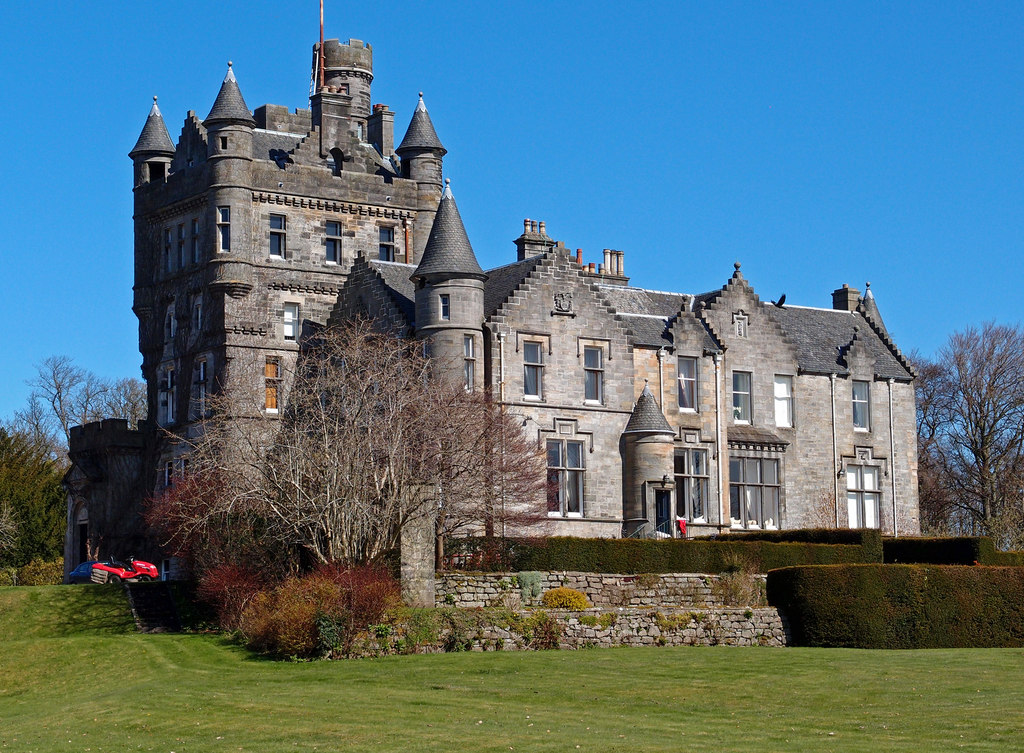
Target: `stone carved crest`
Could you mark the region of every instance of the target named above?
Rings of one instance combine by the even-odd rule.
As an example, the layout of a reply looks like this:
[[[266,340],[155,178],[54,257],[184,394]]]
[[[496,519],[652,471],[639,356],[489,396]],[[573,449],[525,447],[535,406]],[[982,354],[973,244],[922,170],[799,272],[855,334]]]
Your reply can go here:
[[[562,291],[554,294],[554,311],[557,313],[565,314],[573,312],[573,301],[572,292],[566,291]]]

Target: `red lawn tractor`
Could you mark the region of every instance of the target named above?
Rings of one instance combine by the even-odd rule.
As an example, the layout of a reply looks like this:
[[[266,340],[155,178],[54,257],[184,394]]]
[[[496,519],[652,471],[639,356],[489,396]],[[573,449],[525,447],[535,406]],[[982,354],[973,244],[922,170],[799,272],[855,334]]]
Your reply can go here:
[[[157,567],[149,562],[128,558],[127,562],[121,562],[114,559],[95,563],[92,568],[91,580],[95,583],[115,583],[123,581],[134,582],[141,582],[154,580],[159,578],[159,573]]]

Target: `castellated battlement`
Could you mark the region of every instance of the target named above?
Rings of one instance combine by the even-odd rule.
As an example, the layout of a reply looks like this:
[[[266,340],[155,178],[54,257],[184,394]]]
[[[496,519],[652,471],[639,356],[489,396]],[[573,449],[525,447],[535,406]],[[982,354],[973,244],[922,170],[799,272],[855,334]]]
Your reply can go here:
[[[336,39],[324,40],[324,55],[325,69],[329,73],[334,69],[360,69],[372,74],[372,46],[357,39],[349,39],[346,43]]]
[[[142,448],[144,444],[143,433],[137,430],[129,429],[127,419],[110,418],[71,428],[69,440],[69,452],[74,453],[83,450],[117,446],[135,448]]]

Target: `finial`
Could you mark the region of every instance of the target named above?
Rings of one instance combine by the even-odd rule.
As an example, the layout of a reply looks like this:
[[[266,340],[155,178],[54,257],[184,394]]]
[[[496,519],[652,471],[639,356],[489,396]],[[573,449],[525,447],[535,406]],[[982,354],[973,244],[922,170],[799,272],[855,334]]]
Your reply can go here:
[[[231,68],[233,64],[233,63],[230,59],[228,62],[228,67]]]
[[[451,180],[449,179],[451,178],[445,178],[445,182],[446,186],[450,185]]]
[[[866,288],[870,290],[871,284],[870,282],[866,282]]]
[[[734,262],[734,267],[736,271],[739,271],[741,267],[741,263],[739,261],[735,261],[737,262]]]
[[[422,99],[423,97],[423,91],[419,91],[419,98]]]
[[[157,95],[153,95],[153,100],[155,105],[157,103],[158,97]]]

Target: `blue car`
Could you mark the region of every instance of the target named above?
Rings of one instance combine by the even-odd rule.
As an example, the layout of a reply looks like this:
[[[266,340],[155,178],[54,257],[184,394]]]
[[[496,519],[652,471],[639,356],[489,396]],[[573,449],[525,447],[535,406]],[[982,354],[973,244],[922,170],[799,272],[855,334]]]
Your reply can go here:
[[[68,584],[74,584],[91,583],[92,567],[100,561],[87,561],[82,563],[72,570],[68,577]]]

